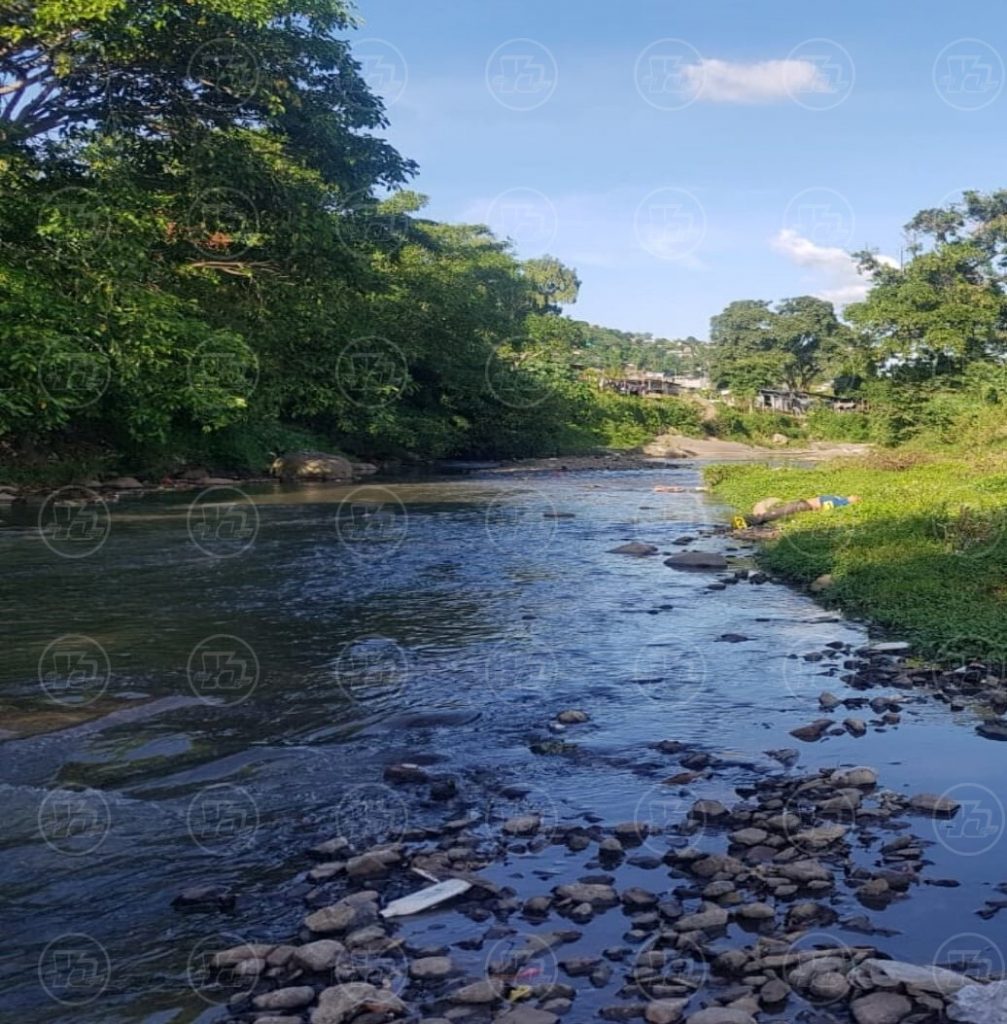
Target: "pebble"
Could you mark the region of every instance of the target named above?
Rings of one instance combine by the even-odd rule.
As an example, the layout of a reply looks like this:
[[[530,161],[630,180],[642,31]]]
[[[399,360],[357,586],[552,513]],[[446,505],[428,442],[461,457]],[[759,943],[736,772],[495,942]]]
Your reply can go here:
[[[280,1010],[297,1009],[309,1005],[315,999],[315,990],[310,986],[295,986],[279,989],[256,996],[252,1001],[255,1008],[265,1010]]]
[[[443,956],[432,956],[413,960],[409,966],[409,975],[418,980],[438,980],[449,976],[455,969],[454,965],[449,957]]]

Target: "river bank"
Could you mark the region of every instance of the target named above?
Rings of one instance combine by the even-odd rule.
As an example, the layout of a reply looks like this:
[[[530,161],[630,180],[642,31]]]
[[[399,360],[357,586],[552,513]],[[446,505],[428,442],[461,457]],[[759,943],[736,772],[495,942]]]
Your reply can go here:
[[[308,1019],[324,990],[361,973],[404,1000],[406,1019],[492,1020],[517,1006],[573,1021],[636,1017],[661,1001],[650,1015],[685,1016],[717,1001],[764,1021],[833,1010],[826,988],[814,994],[781,954],[831,946],[843,978],[872,951],[916,964],[955,966],[988,980],[1000,967],[964,964],[962,951],[997,949],[984,918],[1003,870],[995,836],[976,839],[976,814],[994,822],[1007,790],[989,741],[973,732],[971,701],[954,694],[954,711],[924,690],[903,685],[911,667],[901,651],[869,653],[866,631],[753,569],[753,548],[720,532],[729,511],[698,492],[698,471],[683,466],[680,492],[653,494],[667,471],[584,472],[382,484],[401,530],[350,534],[338,524],[356,485],[253,491],[258,533],[209,554],[188,533],[190,494],[163,494],[114,506],[106,544],[70,562],[42,545],[32,524],[0,532],[12,587],[31,585],[45,610],[14,608],[7,624],[12,655],[2,677],[4,702],[23,703],[38,689],[39,658],[68,627],[108,654],[104,697],[157,712],[3,743],[9,830],[0,876],[11,895],[9,941],[24,955],[3,965],[0,985],[23,1020],[206,1022],[239,1017]],[[477,874],[489,882],[420,917],[366,920],[428,882],[413,867],[437,877]],[[227,665],[245,659],[238,692],[191,668],[209,638],[231,637]],[[43,968],[68,934],[101,970],[60,988]],[[629,542],[663,552],[714,551],[727,562],[723,569],[679,572],[655,558],[614,553]],[[962,804],[954,818],[928,817],[912,801],[926,793]],[[331,1015],[376,1021],[355,990],[351,1007],[325,997]],[[211,954],[251,944],[258,956],[233,955],[221,978]],[[878,782],[861,787],[836,771],[872,765]],[[372,891],[314,921],[354,926],[314,932],[305,918]],[[807,885],[787,879],[788,864],[815,861]],[[60,830],[62,799],[89,828]],[[866,991],[855,974],[834,1013]],[[448,998],[477,982],[483,1004]],[[63,702],[55,668],[43,684]],[[822,714],[823,687],[840,702]],[[881,849],[911,833],[919,842]],[[810,724],[815,740],[789,735]],[[909,1016],[926,1003],[911,993]],[[858,669],[877,686],[865,694]]]
[[[800,470],[752,465],[710,468],[705,477],[718,496],[744,515],[758,502],[771,497],[786,501],[818,494],[860,494],[861,504],[829,513],[807,513],[774,524],[758,557],[764,566],[783,578],[804,586],[814,584],[823,601],[852,615],[861,616],[912,641],[918,654],[955,664],[971,656],[991,658],[1003,666],[1007,647],[1007,460],[1002,456],[954,458],[895,452]]]

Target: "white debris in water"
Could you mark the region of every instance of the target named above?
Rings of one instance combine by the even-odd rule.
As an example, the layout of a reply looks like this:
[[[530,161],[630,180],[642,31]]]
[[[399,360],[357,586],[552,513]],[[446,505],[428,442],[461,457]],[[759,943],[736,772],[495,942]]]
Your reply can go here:
[[[953,997],[947,1009],[949,1019],[970,1024],[1007,1024],[1007,981],[998,981],[986,984],[970,984],[958,990]]]

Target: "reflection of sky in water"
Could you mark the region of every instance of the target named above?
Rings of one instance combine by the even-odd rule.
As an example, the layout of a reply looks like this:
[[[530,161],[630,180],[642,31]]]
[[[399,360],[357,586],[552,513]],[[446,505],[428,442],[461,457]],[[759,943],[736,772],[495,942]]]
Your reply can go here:
[[[940,792],[958,783],[964,813],[950,823],[913,819],[915,831],[929,839],[927,876],[963,881],[893,905],[879,918],[903,934],[884,941],[886,951],[927,961],[948,938],[949,921],[964,932],[991,932],[998,923],[973,916],[998,880],[1007,784],[995,756],[1001,749],[973,736],[974,719],[909,696],[902,728],[800,745],[787,731],[819,716],[816,696],[823,688],[848,697],[841,675],[845,654],[826,651],[830,641],[863,642],[862,628],[835,620],[802,595],[771,584],[708,589],[710,574],[670,571],[659,557],[636,559],[607,553],[618,544],[639,539],[676,552],[674,541],[726,516],[698,494],[652,494],[655,482],[693,483],[689,470],[670,473],[594,473],[267,492],[257,497],[258,529],[253,546],[238,557],[208,557],[193,543],[186,526],[187,498],[119,501],[106,544],[89,559],[61,559],[41,543],[26,511],[0,534],[11,592],[4,623],[8,651],[0,686],[42,715],[54,707],[39,695],[39,656],[63,633],[89,637],[107,653],[111,670],[103,713],[125,707],[123,723],[103,730],[80,720],[66,730],[4,745],[4,798],[9,810],[0,874],[12,898],[11,946],[39,953],[41,940],[67,930],[86,929],[126,962],[141,948],[176,970],[209,925],[169,910],[170,895],[191,883],[233,884],[244,893],[233,927],[254,937],[291,938],[303,909],[281,886],[302,869],[302,849],[342,831],[363,841],[467,813],[496,824],[525,812],[568,823],[593,812],[611,823],[637,818],[658,828],[679,819],[699,794],[735,801],[731,785],[777,767],[765,750],[800,746],[802,767],[871,763],[896,792]],[[380,784],[382,762],[413,759],[458,781],[462,800],[425,808]],[[672,738],[728,754],[737,766],[712,783],[686,789],[660,781],[681,768],[649,745]],[[100,789],[110,823],[99,847],[81,857],[105,819],[86,827],[87,801],[49,807],[40,832],[38,809],[54,782]],[[550,851],[520,859],[523,868],[582,874],[585,859]],[[242,816],[200,796],[213,786],[232,786],[255,802]],[[38,990],[31,965],[10,963],[2,969],[22,986],[17,1005],[28,1006]],[[250,669],[230,664],[243,644],[255,654],[258,675],[241,700],[224,683],[247,682]],[[592,721],[553,733],[547,725],[564,708],[583,708]],[[188,814],[208,847],[223,846],[225,856],[207,854],[187,833]],[[102,1020],[101,1008],[81,1008],[78,1021]],[[641,873],[636,883],[653,887],[657,876]],[[140,695],[164,699],[164,705],[141,705]],[[179,1002],[170,990],[158,1007]],[[644,849],[664,852],[656,837]]]

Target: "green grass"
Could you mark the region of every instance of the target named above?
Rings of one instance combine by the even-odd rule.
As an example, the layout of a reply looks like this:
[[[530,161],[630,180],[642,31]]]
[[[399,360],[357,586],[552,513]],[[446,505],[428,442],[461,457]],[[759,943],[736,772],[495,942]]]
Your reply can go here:
[[[856,460],[842,460],[807,469],[747,465],[713,466],[706,474],[718,497],[743,513],[758,500],[770,496],[788,500],[825,493],[861,494],[860,505],[829,511],[809,512],[779,523],[780,537],[764,544],[759,558],[765,568],[785,579],[805,584],[826,573],[834,576],[834,584],[822,593],[823,600],[913,643],[926,656],[991,655],[1002,663],[1007,653],[1007,457],[1001,455],[966,460],[891,451]]]

